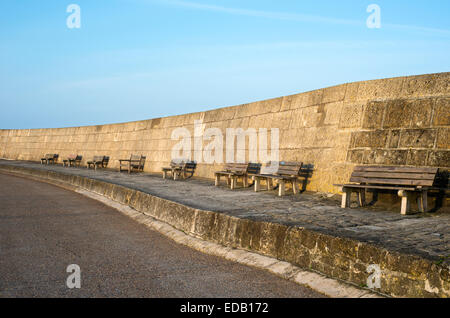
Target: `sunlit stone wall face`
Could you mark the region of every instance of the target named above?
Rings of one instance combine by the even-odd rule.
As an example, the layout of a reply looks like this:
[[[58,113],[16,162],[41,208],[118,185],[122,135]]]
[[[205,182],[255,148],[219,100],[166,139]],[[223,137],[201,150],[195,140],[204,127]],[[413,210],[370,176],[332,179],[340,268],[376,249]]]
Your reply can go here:
[[[210,128],[218,128],[224,135],[224,147],[227,128],[257,129],[267,128],[270,136],[270,128],[279,128],[279,160],[300,161],[315,167],[306,189],[313,191],[334,192],[338,190],[333,184],[348,181],[352,168],[358,164],[430,166],[450,169],[450,73],[435,74],[351,83],[309,92],[204,112],[118,124],[52,129],[0,130],[0,158],[38,161],[45,153],[58,153],[61,159],[70,154],[82,154],[84,160],[90,159],[95,155],[107,155],[111,156],[110,167],[118,167],[118,159],[126,158],[133,154],[147,155],[146,171],[159,172],[163,166],[167,166],[171,160],[172,148],[180,141],[170,139],[175,128],[186,128],[192,136],[192,158],[194,159],[194,138],[201,141],[203,149],[210,141],[203,140],[203,133]],[[223,164],[208,164],[199,162],[196,176],[213,178],[214,171],[219,170]],[[201,124],[201,129],[194,129],[194,120]],[[247,138],[245,149],[248,157],[249,142]]]

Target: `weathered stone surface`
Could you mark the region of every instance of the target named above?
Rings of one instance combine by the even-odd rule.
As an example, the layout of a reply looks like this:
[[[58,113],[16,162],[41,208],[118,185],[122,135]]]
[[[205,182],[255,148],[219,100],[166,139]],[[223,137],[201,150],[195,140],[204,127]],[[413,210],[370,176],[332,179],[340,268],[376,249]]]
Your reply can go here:
[[[408,147],[415,148],[415,147],[420,148],[433,148],[435,142],[436,136],[436,130],[432,129],[410,129],[406,130],[402,130],[400,138],[399,147],[408,148]]]
[[[411,127],[419,127],[421,128],[430,127],[432,115],[433,107],[435,100],[431,98],[426,99],[421,99],[410,101],[408,106],[410,107],[411,111],[412,118],[411,123]]]
[[[428,157],[428,165],[433,166],[439,167],[443,167],[444,168],[449,166],[450,164],[450,150],[444,150],[442,151],[430,151]]]
[[[401,131],[399,130],[391,130],[389,134],[388,148],[398,148],[399,144],[400,136]]]
[[[428,151],[426,150],[421,150],[411,149],[408,153],[407,161],[406,163],[407,165],[416,166],[426,166],[427,160]]]
[[[434,96],[440,94],[450,94],[450,82],[448,73],[440,73],[438,74],[430,74],[419,76],[414,76],[406,78],[403,85],[402,92],[405,96],[421,97],[428,96]]]
[[[407,161],[408,150],[392,150],[377,149],[369,151],[366,160],[364,163],[371,164],[398,165],[405,165]]]
[[[438,98],[436,101],[434,114],[433,118],[434,118],[433,122],[435,126],[439,126],[450,125],[450,98],[446,97],[447,98]]]
[[[437,140],[436,144],[436,148],[443,149],[450,149],[450,128],[442,128],[438,130]]]
[[[392,128],[409,127],[411,120],[411,110],[406,101],[401,99],[393,100],[387,102],[386,107],[386,113],[383,126],[385,128]]]
[[[382,128],[382,123],[387,103],[385,102],[375,101],[373,102],[369,102],[365,108],[362,127],[365,128],[371,128],[378,129]]]
[[[352,103],[350,104],[346,104],[343,106],[343,110],[342,110],[339,122],[339,128],[356,128],[361,126],[361,120],[364,104],[363,106],[363,103],[356,104]]]
[[[358,132],[352,133],[352,139],[351,146],[352,148],[365,147],[377,148],[378,147],[385,147],[387,142],[388,131],[384,130],[377,130],[373,131],[368,131]]]

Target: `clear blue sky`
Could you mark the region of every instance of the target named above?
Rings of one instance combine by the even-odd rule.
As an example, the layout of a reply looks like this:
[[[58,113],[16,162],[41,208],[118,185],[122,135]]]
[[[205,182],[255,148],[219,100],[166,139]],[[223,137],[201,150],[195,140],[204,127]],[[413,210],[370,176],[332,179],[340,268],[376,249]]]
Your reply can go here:
[[[297,93],[352,81],[408,75],[450,71],[450,1],[379,0],[363,1],[350,0],[282,1],[256,0],[61,0],[1,0],[0,5],[0,129],[62,127],[131,121],[199,111]],[[66,27],[67,7],[71,2],[81,6],[81,29],[70,29]],[[367,6],[373,2],[381,7],[381,29],[366,28]]]

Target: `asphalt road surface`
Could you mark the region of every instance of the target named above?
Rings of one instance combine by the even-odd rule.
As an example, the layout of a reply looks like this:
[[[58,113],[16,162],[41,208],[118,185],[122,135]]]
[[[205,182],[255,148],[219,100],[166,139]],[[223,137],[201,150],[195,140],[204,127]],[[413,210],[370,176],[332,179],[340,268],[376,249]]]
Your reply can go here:
[[[305,298],[324,296],[314,291],[283,279],[264,271],[205,254],[178,244],[115,210],[87,197],[52,185],[9,175],[0,174],[0,297],[226,297],[292,297]],[[74,272],[67,272],[67,267],[72,264],[79,265],[81,288],[69,289],[66,284],[68,277],[73,277]]]

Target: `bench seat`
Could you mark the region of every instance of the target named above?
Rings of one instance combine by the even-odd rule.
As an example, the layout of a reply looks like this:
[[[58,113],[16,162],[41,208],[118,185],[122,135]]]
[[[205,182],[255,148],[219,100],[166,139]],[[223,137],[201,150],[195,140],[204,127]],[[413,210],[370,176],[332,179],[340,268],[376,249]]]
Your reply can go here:
[[[421,212],[426,212],[428,208],[427,205],[427,199],[428,191],[439,188],[434,187],[439,168],[417,167],[381,166],[356,166],[351,175],[349,184],[334,184],[339,187],[343,193],[341,207],[345,208],[350,206],[351,193],[356,192],[359,206],[366,206],[365,194],[367,189],[382,190],[397,191],[398,196],[401,197],[401,214],[406,216],[410,211],[410,205],[412,194],[416,195],[418,205]]]
[[[173,179],[176,180],[180,178],[184,178],[183,179],[187,178],[187,174],[190,174],[189,178],[192,177],[195,172],[196,167],[196,163],[195,161],[185,160],[172,160],[170,164],[170,167],[163,167],[162,169],[163,175],[163,179],[166,179],[169,171],[172,175]]]
[[[250,166],[251,168],[251,163],[227,163],[224,167],[224,169],[220,171],[215,171],[215,186],[219,186],[220,182],[221,176],[225,176],[227,183],[230,187],[230,189],[235,189],[237,185],[238,179],[241,178],[243,187],[248,187],[248,171]]]
[[[278,181],[278,196],[282,196],[285,195],[285,182],[289,182],[292,183],[293,194],[297,194],[299,192],[298,183],[298,179],[302,166],[302,162],[279,162],[277,170],[273,173],[269,174],[254,174],[253,178],[255,182],[254,187],[255,192],[259,192],[261,189],[261,180],[265,180],[267,185],[267,190],[273,190],[274,186],[274,180]]]

